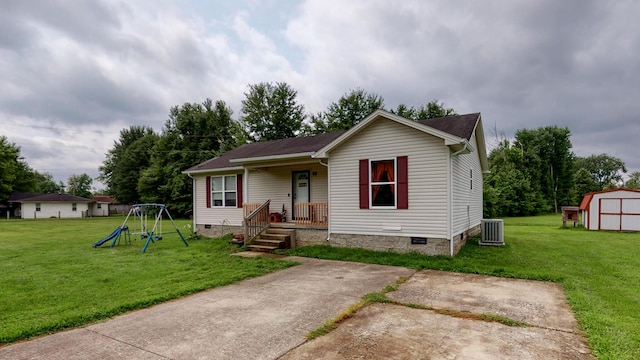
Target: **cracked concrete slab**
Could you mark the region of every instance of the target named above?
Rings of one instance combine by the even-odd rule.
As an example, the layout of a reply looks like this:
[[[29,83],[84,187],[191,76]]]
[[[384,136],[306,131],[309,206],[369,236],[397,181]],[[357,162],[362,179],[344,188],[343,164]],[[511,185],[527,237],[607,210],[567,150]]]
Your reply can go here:
[[[0,359],[315,359],[592,359],[589,349],[568,306],[561,288],[551,283],[432,271],[416,272],[405,268],[302,258],[287,258],[299,261],[301,265],[235,284],[199,293],[142,310],[129,313],[104,322],[0,348]],[[387,296],[400,302],[421,304],[439,309],[452,309],[455,316],[393,304],[372,304],[360,310],[327,335],[308,341],[303,337],[358,301],[367,293],[381,291],[385,285],[392,284],[402,277],[411,277]],[[511,327],[499,323],[482,321],[464,314],[497,314],[529,323],[531,327]]]
[[[578,324],[569,306],[562,288],[557,284],[550,282],[505,278],[472,274],[466,274],[429,270],[425,270],[415,274],[396,291],[388,294],[389,298],[406,303],[415,303],[441,309],[450,309],[460,311],[466,311],[479,314],[484,313],[496,314],[538,326],[570,332],[577,332]]]
[[[541,360],[551,359],[562,360],[572,360],[593,359],[583,338],[577,334],[537,327],[515,328],[496,323],[460,318],[439,314],[434,311],[410,308],[399,305],[377,303],[364,308],[357,312],[355,316],[341,323],[338,328],[327,335],[317,338],[291,351],[279,360],[318,359],[326,360],[349,359],[459,359],[489,360],[498,359]]]
[[[379,291],[386,285],[394,282],[400,277],[413,275],[414,271],[406,268],[292,257],[288,260],[299,261],[301,265],[223,287],[214,289],[116,317],[105,322],[0,348],[0,359],[248,359],[274,359],[305,342],[305,335],[362,298],[366,293]]]

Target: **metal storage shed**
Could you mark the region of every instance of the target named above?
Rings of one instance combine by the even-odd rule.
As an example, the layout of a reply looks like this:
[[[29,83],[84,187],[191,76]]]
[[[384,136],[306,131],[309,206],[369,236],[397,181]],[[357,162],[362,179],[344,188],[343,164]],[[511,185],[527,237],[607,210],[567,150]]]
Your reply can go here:
[[[636,231],[640,231],[640,190],[622,189],[614,189],[590,193],[585,195],[580,205],[580,210],[582,214],[583,225],[590,230]]]

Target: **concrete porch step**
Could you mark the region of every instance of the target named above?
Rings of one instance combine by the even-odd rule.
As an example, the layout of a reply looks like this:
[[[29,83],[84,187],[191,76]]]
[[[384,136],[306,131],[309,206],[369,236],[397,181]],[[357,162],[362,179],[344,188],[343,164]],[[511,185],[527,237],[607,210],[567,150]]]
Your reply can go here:
[[[291,237],[289,236],[291,235],[278,233],[273,233],[266,231],[264,233],[260,234],[260,238],[262,239],[275,240],[284,241]]]
[[[252,245],[247,246],[247,249],[251,251],[272,252],[273,250],[280,249],[284,249],[291,248],[291,240],[295,233],[295,231],[284,230],[276,229],[267,229],[256,238]]]
[[[277,248],[286,248],[286,241],[284,240],[274,240],[262,238],[261,238],[254,240],[254,245],[273,246]]]
[[[278,249],[278,247],[262,245],[254,245],[256,244],[247,246],[248,251],[265,252],[271,252],[274,250]]]

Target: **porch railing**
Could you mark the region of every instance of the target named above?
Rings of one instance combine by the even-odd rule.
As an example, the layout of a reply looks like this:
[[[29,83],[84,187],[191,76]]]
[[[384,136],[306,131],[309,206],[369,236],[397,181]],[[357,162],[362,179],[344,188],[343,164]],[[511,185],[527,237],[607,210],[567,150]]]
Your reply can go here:
[[[258,208],[262,205],[264,204],[262,203],[244,203],[242,204],[243,212],[243,218],[245,218],[247,217]]]
[[[244,218],[244,245],[250,245],[253,241],[259,234],[270,226],[269,212],[269,208],[270,200],[268,200],[261,204],[246,216]],[[246,205],[252,205],[251,203]],[[243,209],[246,207],[243,205]]]
[[[323,226],[328,226],[328,203],[324,202],[309,202],[305,203],[295,203],[295,223],[298,225]]]

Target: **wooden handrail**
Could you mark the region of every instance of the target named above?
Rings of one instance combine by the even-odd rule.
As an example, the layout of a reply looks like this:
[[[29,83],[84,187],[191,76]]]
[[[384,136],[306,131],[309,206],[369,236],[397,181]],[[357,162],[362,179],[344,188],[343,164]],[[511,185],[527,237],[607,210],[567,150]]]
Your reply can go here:
[[[295,203],[295,223],[298,225],[323,226],[328,226],[328,203],[324,202],[305,202],[301,203]]]
[[[259,234],[270,226],[270,217],[269,208],[270,200],[267,200],[262,204],[252,211],[244,219],[244,246],[251,244],[253,241]]]
[[[247,217],[262,205],[264,204],[262,203],[243,203],[242,207],[243,209],[243,218],[245,218]]]

